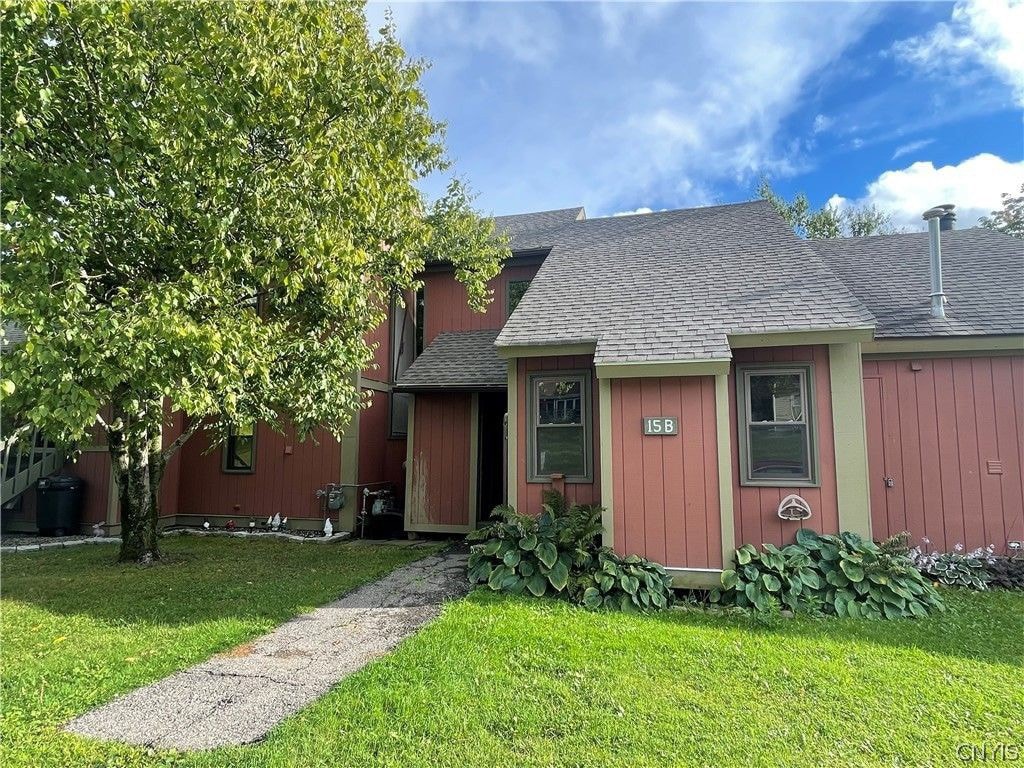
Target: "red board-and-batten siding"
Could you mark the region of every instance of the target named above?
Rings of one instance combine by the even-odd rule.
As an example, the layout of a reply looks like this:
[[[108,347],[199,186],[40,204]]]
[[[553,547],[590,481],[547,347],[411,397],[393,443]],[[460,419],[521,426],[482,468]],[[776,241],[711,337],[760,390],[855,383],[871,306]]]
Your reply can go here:
[[[1010,540],[1024,540],[1024,356],[1004,356],[869,360],[863,362],[868,443],[872,530],[876,540],[907,530],[915,543],[926,537],[934,550],[949,551],[958,543],[970,548],[992,544],[1002,553]],[[892,477],[893,487],[886,488],[885,477]]]
[[[250,474],[222,472],[222,445],[211,446],[211,436],[200,431],[181,448],[181,478],[178,510],[179,514],[228,516],[247,521],[250,516],[264,520],[276,513],[294,518],[323,518],[321,503],[314,493],[329,483],[339,483],[341,468],[341,446],[330,434],[321,431],[301,442],[291,426],[282,435],[263,424],[257,426],[255,473]]]
[[[410,481],[406,491],[407,521],[412,529],[436,526],[470,526],[470,447],[472,395],[465,393],[416,394],[413,417]]]
[[[736,546],[746,543],[758,545],[768,542],[780,547],[792,543],[800,526],[824,533],[836,533],[839,529],[835,445],[828,345],[773,347],[733,350],[734,363],[729,374],[730,428],[732,447],[733,497]],[[813,364],[813,415],[817,436],[816,447],[819,487],[764,487],[744,486],[740,484],[737,393],[736,382],[736,365],[759,364]],[[797,494],[808,501],[812,509],[812,517],[803,523],[782,521],[776,512],[782,499],[791,494]]]
[[[488,282],[488,288],[492,291],[493,299],[484,312],[475,312],[469,306],[465,287],[456,280],[452,272],[445,271],[424,274],[424,344],[430,344],[441,332],[498,329],[503,327],[507,318],[507,294],[509,282],[532,280],[539,268],[535,265],[506,267],[499,275]]]
[[[517,511],[525,514],[538,515],[542,512],[544,490],[553,488],[550,482],[529,482],[527,429],[529,376],[534,373],[548,371],[591,371],[590,432],[593,453],[592,482],[564,482],[564,492],[567,502],[581,504],[601,504],[600,472],[601,462],[600,449],[598,385],[591,355],[566,356],[521,358],[517,360],[517,450],[518,454],[517,477]]]
[[[617,379],[611,382],[611,436],[615,549],[622,554],[639,554],[673,568],[722,568],[722,556],[715,385],[713,376],[678,377]],[[679,419],[679,434],[669,436],[643,436],[641,424],[644,416],[673,416]]]

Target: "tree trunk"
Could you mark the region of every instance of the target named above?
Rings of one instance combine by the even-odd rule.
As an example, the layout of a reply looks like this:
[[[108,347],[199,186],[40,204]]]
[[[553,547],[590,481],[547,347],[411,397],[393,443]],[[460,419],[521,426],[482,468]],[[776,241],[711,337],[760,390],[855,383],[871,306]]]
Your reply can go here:
[[[108,430],[108,442],[113,464],[120,508],[122,538],[119,561],[149,564],[160,558],[157,531],[159,489],[165,463],[160,452],[162,439],[162,407],[159,403],[155,406],[161,410],[154,423],[151,405],[145,413],[129,414],[121,413]]]

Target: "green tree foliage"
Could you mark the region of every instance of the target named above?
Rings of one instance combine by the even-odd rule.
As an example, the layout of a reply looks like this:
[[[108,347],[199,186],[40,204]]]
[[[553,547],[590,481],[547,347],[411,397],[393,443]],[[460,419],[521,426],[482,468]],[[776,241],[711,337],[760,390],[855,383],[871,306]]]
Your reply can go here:
[[[815,239],[822,238],[854,237],[878,234],[890,234],[894,232],[890,215],[871,204],[840,209],[827,203],[818,210],[812,210],[805,193],[798,193],[791,201],[787,201],[775,192],[767,179],[762,179],[758,188],[758,197],[770,202],[784,219],[800,237]]]
[[[294,423],[304,434],[320,426],[338,435],[361,400],[353,375],[372,360],[365,334],[384,321],[391,300],[411,288],[428,258],[451,261],[475,309],[489,301],[486,285],[508,252],[506,239],[492,237],[492,222],[474,215],[464,186],[454,181],[444,197],[429,207],[415,184],[426,175],[448,169],[440,125],[430,117],[420,83],[423,65],[407,60],[390,27],[368,36],[361,4],[353,2],[4,2],[2,5],[3,270],[0,285],[3,317],[27,331],[27,341],[5,358],[3,408],[66,445],[89,439],[96,422],[105,430],[115,467],[124,528],[123,560],[156,558],[157,497],[164,463],[203,419],[215,421],[221,431],[241,422]],[[190,417],[184,438],[164,446],[164,400]]]
[[[1002,204],[1001,209],[993,211],[990,216],[979,218],[979,225],[988,228],[1007,234],[1014,237],[1024,239],[1024,184],[1021,184],[1018,196],[1007,192],[1001,194]]]

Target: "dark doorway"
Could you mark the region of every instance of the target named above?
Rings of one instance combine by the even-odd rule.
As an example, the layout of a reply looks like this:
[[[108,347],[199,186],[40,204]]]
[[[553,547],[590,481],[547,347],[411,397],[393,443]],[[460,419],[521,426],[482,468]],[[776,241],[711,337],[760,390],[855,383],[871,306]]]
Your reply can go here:
[[[505,475],[505,444],[504,421],[507,405],[506,393],[479,393],[478,454],[478,524],[486,522],[494,508],[504,503],[505,499],[504,479]]]

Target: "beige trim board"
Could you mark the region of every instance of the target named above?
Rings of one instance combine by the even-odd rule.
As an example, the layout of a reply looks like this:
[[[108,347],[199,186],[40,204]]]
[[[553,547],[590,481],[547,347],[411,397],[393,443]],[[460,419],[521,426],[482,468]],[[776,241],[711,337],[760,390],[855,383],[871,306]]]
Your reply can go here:
[[[833,422],[839,527],[842,531],[852,531],[866,538],[871,539],[870,492],[867,452],[866,426],[860,343],[829,344],[829,371]]]
[[[393,386],[389,383],[363,377],[360,377],[360,386],[363,388],[386,393],[390,392]]]
[[[721,586],[722,569],[681,568],[676,567],[667,567],[666,571],[672,578],[672,588],[693,589],[712,589]]]
[[[728,339],[731,349],[744,348],[827,344],[871,341],[874,337],[874,326],[828,330],[813,330],[785,331],[743,334],[728,334]]]
[[[715,390],[717,449],[722,555],[723,568],[731,567],[736,546],[735,537],[734,502],[733,496],[732,433],[730,415],[730,393],[728,373],[715,376]]]
[[[472,531],[474,527],[467,525],[451,525],[424,523],[419,523],[415,524],[407,524],[404,529],[409,532],[434,533],[455,533],[464,534]]]
[[[1024,335],[995,336],[889,339],[872,340],[862,344],[862,352],[864,356],[884,354],[925,354],[948,353],[992,353],[996,352],[1013,353],[1024,353]]]
[[[613,478],[613,453],[611,403],[611,379],[599,379],[598,384],[598,400],[600,471],[600,477],[603,533],[602,544],[607,547],[614,547],[615,538],[613,502],[614,497]]]
[[[708,359],[704,360],[672,361],[646,361],[616,364],[599,364],[595,366],[597,379],[690,376],[697,376],[727,374],[730,366],[730,359]]]
[[[506,359],[526,357],[539,357],[585,355],[593,355],[596,348],[596,343],[592,342],[562,344],[542,345],[502,346],[496,347],[497,353],[500,358]]]
[[[508,383],[507,388],[507,406],[506,449],[507,457],[506,504],[515,509],[517,505],[518,485],[518,363],[516,358],[508,359],[507,366]]]
[[[351,492],[345,492],[345,503],[338,512],[338,526],[341,531],[353,531],[355,527],[355,521],[359,505],[359,500],[356,486],[358,482],[358,462],[361,407],[356,407],[351,416],[350,421],[342,435],[340,442],[341,449],[340,484],[351,488]],[[360,398],[362,390],[362,376],[357,374],[354,381]]]
[[[468,519],[470,529],[476,528],[479,515],[478,504],[478,484],[479,460],[478,456],[479,438],[479,393],[472,393],[471,398],[469,441],[469,473]]]

